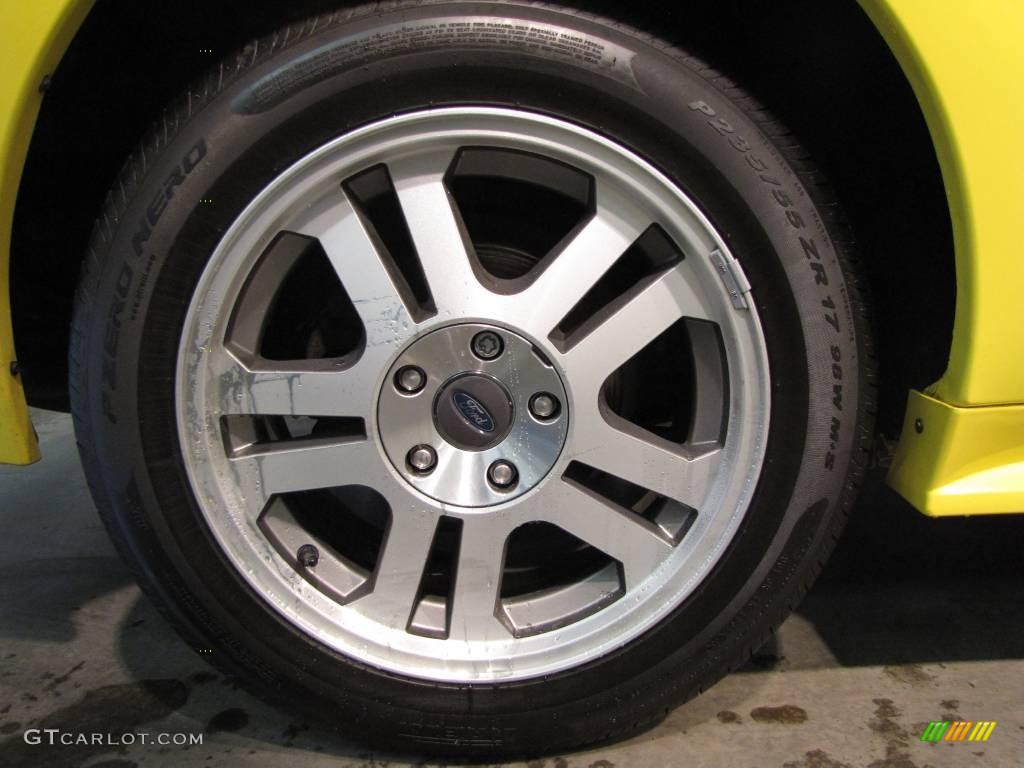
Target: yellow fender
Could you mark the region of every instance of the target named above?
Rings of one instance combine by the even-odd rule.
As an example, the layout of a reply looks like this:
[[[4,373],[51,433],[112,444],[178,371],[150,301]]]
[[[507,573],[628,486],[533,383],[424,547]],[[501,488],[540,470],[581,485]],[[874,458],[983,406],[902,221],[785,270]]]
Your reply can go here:
[[[27,464],[39,459],[38,443],[29,416],[21,383],[14,367],[17,360],[11,324],[9,293],[10,244],[15,203],[25,160],[35,123],[42,101],[42,85],[44,77],[53,72],[92,5],[92,0],[33,0],[33,2],[0,2],[0,29],[4,29],[5,65],[0,70],[0,463]]]
[[[983,4],[952,0],[861,0],[861,5],[888,42],[917,94],[936,148],[950,208],[956,254],[957,300],[950,360],[944,376],[924,393],[910,392],[904,427],[888,480],[893,487],[927,515],[947,515],[1024,512],[1024,406],[1024,324],[1021,298],[1024,282],[1020,229],[1024,211],[1024,156],[1016,146],[1024,134],[1024,101],[1014,93],[1024,75],[1024,4],[1018,0],[987,0]]]

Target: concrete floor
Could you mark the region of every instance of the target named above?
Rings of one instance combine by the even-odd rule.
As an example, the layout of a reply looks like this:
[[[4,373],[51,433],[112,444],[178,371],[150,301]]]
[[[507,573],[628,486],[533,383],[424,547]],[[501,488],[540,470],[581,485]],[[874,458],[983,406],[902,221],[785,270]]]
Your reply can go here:
[[[609,748],[530,762],[528,768],[644,768],[648,766],[810,768],[964,766],[1016,766],[1024,764],[1024,588],[1020,558],[1024,552],[1024,517],[931,521],[916,514],[877,483],[867,494],[822,581],[774,640],[751,663],[641,737]],[[367,753],[338,736],[268,707],[213,671],[166,626],[114,554],[97,519],[82,476],[68,416],[36,412],[45,460],[27,470],[0,467],[0,765],[129,768],[136,766],[395,766],[424,763],[408,758]],[[65,732],[132,732],[204,734],[201,747],[26,745],[26,728],[58,728]],[[996,720],[998,724],[987,743],[925,744],[918,739],[928,721],[940,719]]]

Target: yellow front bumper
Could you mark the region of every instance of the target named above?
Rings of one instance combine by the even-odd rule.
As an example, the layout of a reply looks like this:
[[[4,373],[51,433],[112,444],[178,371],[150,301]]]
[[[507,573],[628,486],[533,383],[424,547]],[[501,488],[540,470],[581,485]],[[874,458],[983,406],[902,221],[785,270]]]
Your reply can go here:
[[[1024,513],[1024,405],[976,407],[956,407],[915,391],[910,394],[903,430],[888,478],[889,484],[923,513],[934,516],[1011,513]]]

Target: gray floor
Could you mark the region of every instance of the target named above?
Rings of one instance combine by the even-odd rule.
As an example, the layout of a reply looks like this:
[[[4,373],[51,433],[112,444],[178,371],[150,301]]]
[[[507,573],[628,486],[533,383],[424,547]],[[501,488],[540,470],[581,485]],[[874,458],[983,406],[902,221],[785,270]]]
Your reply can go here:
[[[643,768],[647,766],[714,766],[803,768],[965,766],[1015,766],[1024,764],[1024,587],[1020,562],[1024,548],[1024,518],[929,521],[914,513],[883,487],[871,488],[822,581],[772,642],[748,665],[641,737],[614,747],[531,762],[529,768]],[[367,753],[337,735],[273,710],[220,676],[168,629],[116,558],[98,522],[81,473],[67,416],[38,412],[36,418],[46,459],[30,469],[0,469],[0,766],[290,766],[394,766],[419,763],[414,759]],[[204,734],[201,747],[26,745],[23,735],[28,728],[54,728],[66,733],[132,732]],[[918,740],[926,724],[935,719],[996,720],[998,724],[987,743],[928,744]]]

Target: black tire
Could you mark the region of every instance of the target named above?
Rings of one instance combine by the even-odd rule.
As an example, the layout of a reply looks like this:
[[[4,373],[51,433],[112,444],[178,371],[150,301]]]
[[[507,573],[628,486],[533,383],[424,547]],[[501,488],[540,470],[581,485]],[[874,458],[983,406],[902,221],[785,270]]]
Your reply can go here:
[[[468,757],[548,753],[631,736],[745,662],[808,590],[838,538],[864,473],[873,425],[873,360],[863,304],[852,266],[850,241],[832,196],[794,139],[742,90],[704,64],[663,42],[613,21],[551,6],[518,2],[402,2],[343,11],[282,30],[223,63],[168,110],[125,166],[97,223],[77,295],[70,355],[72,406],[81,453],[93,494],[110,534],[148,593],[193,646],[215,649],[208,659],[290,710],[325,719],[350,737],[388,748]],[[512,684],[452,685],[399,677],[343,657],[294,629],[258,599],[222,555],[204,523],[183,469],[173,407],[176,354],[185,313],[199,274],[224,230],[251,199],[286,166],[334,137],[378,118],[421,107],[447,104],[508,105],[554,115],[591,128],[635,150],[686,190],[725,236],[750,280],[763,324],[772,376],[772,410],[766,459],[754,500],[726,554],[695,592],[662,622],[633,642],[571,671]],[[442,17],[542,25],[590,43],[586,49],[530,44],[499,27],[440,39],[413,34]],[[302,70],[292,66],[299,57],[332,45],[331,52]]]

